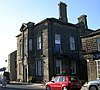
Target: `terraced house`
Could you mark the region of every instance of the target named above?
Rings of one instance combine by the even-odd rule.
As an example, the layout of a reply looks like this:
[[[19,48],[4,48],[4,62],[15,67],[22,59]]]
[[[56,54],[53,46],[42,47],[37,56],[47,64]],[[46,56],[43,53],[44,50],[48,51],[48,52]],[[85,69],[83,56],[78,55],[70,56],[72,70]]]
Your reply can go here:
[[[100,29],[96,30],[94,30],[96,31],[83,37],[82,38],[82,45],[84,52],[85,53],[83,53],[85,58],[87,61],[88,70],[87,68],[88,74],[88,81],[98,79],[100,79]]]
[[[33,79],[33,81],[43,82],[48,81],[53,77],[51,76],[64,75],[76,75],[81,79],[87,80],[87,67],[86,60],[84,60],[84,58],[82,54],[81,40],[80,36],[83,36],[89,33],[93,32],[93,30],[88,29],[86,15],[83,15],[78,18],[78,22],[77,24],[73,24],[68,22],[67,13],[67,6],[65,3],[61,2],[57,5],[59,5],[59,19],[53,18],[47,18],[40,22],[36,24],[32,22],[24,23],[22,25],[20,29],[20,34],[16,36],[17,38],[17,79],[24,81],[29,81],[29,78],[32,77]]]

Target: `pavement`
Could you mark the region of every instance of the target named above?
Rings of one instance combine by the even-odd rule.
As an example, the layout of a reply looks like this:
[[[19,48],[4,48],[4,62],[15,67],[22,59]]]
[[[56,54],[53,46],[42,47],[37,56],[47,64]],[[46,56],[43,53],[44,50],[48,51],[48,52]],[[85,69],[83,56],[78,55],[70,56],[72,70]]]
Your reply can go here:
[[[10,81],[9,84],[21,85],[27,85],[32,83],[23,82],[19,81]]]
[[[88,85],[87,81],[83,86],[83,87],[87,87],[87,83]]]
[[[22,82],[14,81],[10,81],[9,85],[10,84],[17,85],[27,85],[36,87],[45,88],[45,84],[43,83],[32,83]]]

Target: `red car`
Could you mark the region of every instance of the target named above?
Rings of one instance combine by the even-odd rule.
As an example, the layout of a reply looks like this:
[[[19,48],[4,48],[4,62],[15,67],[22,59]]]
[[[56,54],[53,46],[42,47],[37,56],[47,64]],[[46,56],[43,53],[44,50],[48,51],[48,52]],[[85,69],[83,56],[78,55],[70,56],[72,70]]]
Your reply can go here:
[[[46,83],[46,90],[80,90],[82,87],[80,80],[79,81],[78,77],[74,76],[58,76],[56,77],[49,82]]]

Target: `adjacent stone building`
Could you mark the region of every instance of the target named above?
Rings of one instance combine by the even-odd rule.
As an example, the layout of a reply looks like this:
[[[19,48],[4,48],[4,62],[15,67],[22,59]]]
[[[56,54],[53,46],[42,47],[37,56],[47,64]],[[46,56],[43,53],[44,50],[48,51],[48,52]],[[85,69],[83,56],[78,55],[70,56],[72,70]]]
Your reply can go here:
[[[17,50],[14,51],[8,55],[8,70],[10,73],[10,80],[12,81],[16,81],[17,79]]]
[[[47,18],[40,22],[36,24],[32,22],[24,23],[22,25],[20,29],[20,34],[16,36],[17,38],[17,79],[20,80],[25,81],[29,81],[29,80],[31,76],[33,77],[33,81],[43,82],[51,80],[52,76],[63,75],[77,75],[80,79],[87,80],[87,63],[82,54],[82,50],[81,39],[80,37],[88,34],[94,31],[89,29],[88,28],[86,15],[82,15],[82,16],[78,18],[78,22],[77,24],[73,24],[68,22],[67,13],[67,6],[65,3],[61,2],[59,4],[59,19],[53,18]]]
[[[33,38],[33,33],[32,35],[33,31],[32,33],[33,29],[34,23],[28,22],[30,23],[24,24],[26,23],[23,23],[20,29],[21,33],[15,37],[17,37],[17,80],[26,81],[28,81],[31,76],[33,77],[34,70],[33,69],[35,59],[34,61],[34,59],[33,48],[34,50],[33,44],[33,40],[32,42]]]
[[[82,38],[82,44],[84,57],[87,61],[87,65],[88,69],[87,67],[88,75],[88,81],[96,79],[100,79],[100,29],[99,29],[94,32],[83,37]]]

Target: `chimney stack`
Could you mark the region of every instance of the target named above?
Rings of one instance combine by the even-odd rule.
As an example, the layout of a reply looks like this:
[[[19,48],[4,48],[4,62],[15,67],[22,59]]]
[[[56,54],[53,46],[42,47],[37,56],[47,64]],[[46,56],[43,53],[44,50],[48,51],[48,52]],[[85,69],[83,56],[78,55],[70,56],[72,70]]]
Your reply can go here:
[[[67,17],[67,8],[66,10],[67,5],[65,3],[61,2],[58,4],[59,8],[59,20],[65,23],[67,23],[68,22]]]
[[[87,15],[81,15],[78,19],[79,24],[81,22],[83,22],[85,26],[85,29],[88,29],[87,22]]]

